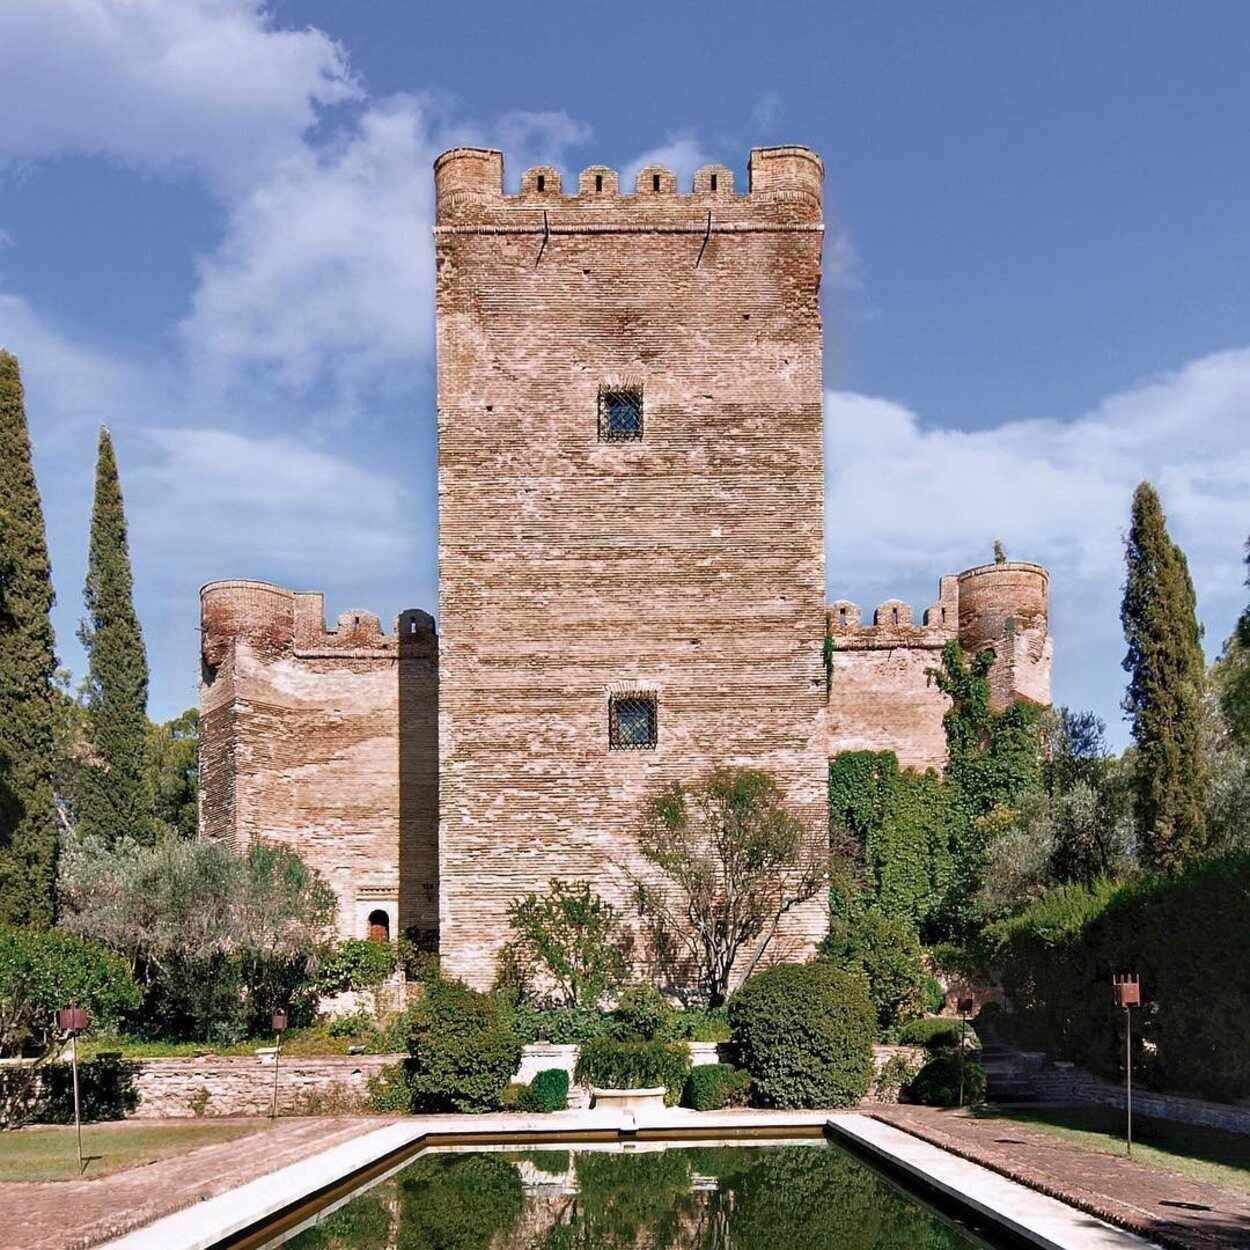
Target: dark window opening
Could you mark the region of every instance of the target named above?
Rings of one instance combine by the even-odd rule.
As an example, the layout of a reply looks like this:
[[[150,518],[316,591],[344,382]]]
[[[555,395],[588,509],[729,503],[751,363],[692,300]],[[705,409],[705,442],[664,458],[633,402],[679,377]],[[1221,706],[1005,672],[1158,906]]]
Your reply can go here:
[[[643,435],[643,409],[641,389],[635,388],[605,389],[600,392],[599,415],[599,436],[601,441],[639,440]]]
[[[839,626],[846,626],[848,621],[847,609],[843,608],[839,610]]]
[[[718,190],[718,175],[714,172],[710,177],[710,190],[714,192]]]
[[[654,749],[657,743],[657,700],[655,694],[632,693],[612,696],[609,701],[609,745],[612,750],[629,750]]]
[[[384,910],[379,909],[371,912],[368,918],[369,930],[369,940],[378,943],[390,943],[390,922],[388,913]]]
[[[602,192],[603,188],[603,176],[599,174],[595,176],[595,188],[596,192]]]
[[[661,176],[655,173],[652,177],[652,190],[658,192],[661,187]]]
[[[545,191],[545,175],[537,175],[537,190],[541,192]]]
[[[897,608],[891,610],[891,623],[897,625],[899,622],[899,612]]]

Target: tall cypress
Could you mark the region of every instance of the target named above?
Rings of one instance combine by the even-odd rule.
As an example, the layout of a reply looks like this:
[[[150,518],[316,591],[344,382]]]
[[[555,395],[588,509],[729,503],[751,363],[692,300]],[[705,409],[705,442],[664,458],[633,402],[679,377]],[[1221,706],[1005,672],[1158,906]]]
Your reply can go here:
[[[1193,587],[1184,553],[1170,539],[1159,497],[1149,482],[1142,482],[1135,491],[1126,553],[1127,571],[1121,614],[1128,650],[1123,666],[1131,676],[1123,706],[1130,716],[1138,755],[1134,784],[1134,805],[1141,861],[1149,870],[1172,875],[1205,847],[1207,838],[1205,811],[1207,781],[1202,745],[1202,702],[1205,666]]]
[[[79,829],[110,844],[126,836],[149,842],[154,836],[153,809],[146,768],[148,667],[142,633],[133,605],[133,584],[122,495],[112,439],[106,427],[100,433],[85,596],[87,615],[78,634],[87,652],[88,757],[81,776],[79,799]]]
[[[0,348],[0,922],[44,926],[53,923],[57,826],[53,780],[55,766],[53,681],[56,665],[50,612],[54,596],[42,508],[34,474],[19,363],[15,356]]]
[[[1215,674],[1220,703],[1229,733],[1234,741],[1244,748],[1250,746],[1250,604],[1242,612],[1218,662]],[[1246,564],[1250,569],[1250,540],[1246,545]],[[1244,584],[1250,588],[1250,574]]]

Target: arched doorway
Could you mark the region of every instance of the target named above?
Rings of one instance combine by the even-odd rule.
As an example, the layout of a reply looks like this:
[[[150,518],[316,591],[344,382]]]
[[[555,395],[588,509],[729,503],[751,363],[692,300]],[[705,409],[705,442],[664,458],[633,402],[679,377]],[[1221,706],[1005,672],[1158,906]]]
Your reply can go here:
[[[388,913],[382,909],[378,909],[371,912],[368,917],[369,935],[369,940],[380,943],[390,943],[390,922]]]

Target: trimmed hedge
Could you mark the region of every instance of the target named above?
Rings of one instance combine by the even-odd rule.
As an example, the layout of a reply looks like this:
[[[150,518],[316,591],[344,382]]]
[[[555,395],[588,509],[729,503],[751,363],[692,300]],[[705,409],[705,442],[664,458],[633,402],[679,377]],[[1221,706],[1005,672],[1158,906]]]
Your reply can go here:
[[[664,1087],[666,1105],[675,1105],[678,1101],[691,1068],[689,1047],[686,1043],[658,1041],[620,1041],[606,1037],[591,1040],[581,1048],[574,1073],[577,1083],[611,1089],[626,1089]]]
[[[717,1110],[727,1107],[745,1105],[749,1098],[751,1083],[750,1074],[729,1064],[716,1063],[695,1066],[686,1080],[682,1098],[682,1106],[701,1111]]]
[[[518,1096],[518,1109],[525,1112],[546,1113],[567,1109],[570,1081],[568,1072],[562,1069],[547,1069],[539,1072],[529,1084],[523,1087]]]
[[[1019,1043],[1078,1063],[1109,1079],[1122,1078],[1123,1012],[1112,1005],[1111,977],[1115,972],[1134,971],[1141,977],[1142,1007],[1134,1010],[1135,1078],[1152,1087],[1233,1101],[1250,1095],[1250,1049],[1245,1043],[1250,1005],[1250,853],[1196,862],[1175,879],[1057,889],[1022,914],[991,927],[987,934],[989,959],[999,970],[1012,1010],[998,1022]]]
[[[952,1107],[958,1105],[960,1082],[960,1057],[958,1051],[943,1050],[932,1055],[905,1088],[907,1101],[938,1107]],[[986,1072],[977,1059],[966,1053],[963,1060],[963,1105],[976,1105],[984,1101],[987,1083]]]
[[[495,997],[477,992],[459,981],[437,981],[427,987],[424,997],[410,1013],[409,1054],[413,1057],[409,1066],[414,1110],[432,1112],[477,1112],[497,1109],[521,1058],[521,1043],[511,1029],[507,1008]]]
[[[963,1026],[961,1020],[948,1017],[927,1017],[906,1022],[898,1031],[898,1043],[905,1045],[917,1045],[933,1051],[949,1048],[959,1048]],[[974,1029],[969,1025],[964,1036],[965,1043],[969,1049],[977,1048],[980,1044]]]
[[[820,962],[806,965],[777,965],[750,978],[730,1001],[728,1015],[741,1060],[755,1082],[757,1098],[765,1105],[783,1108],[843,1106],[859,1101],[867,1091],[873,1071],[872,1047],[876,1036],[876,1018],[864,979]]]

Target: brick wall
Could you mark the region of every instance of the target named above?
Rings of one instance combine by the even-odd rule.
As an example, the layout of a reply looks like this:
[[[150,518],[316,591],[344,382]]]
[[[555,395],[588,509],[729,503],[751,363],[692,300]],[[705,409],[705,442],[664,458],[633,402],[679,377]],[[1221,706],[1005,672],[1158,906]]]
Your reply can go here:
[[[613,863],[634,858],[632,834],[643,795],[668,780],[694,781],[713,763],[751,764],[772,769],[817,838],[825,831],[822,650],[824,629],[821,326],[818,303],[822,235],[819,160],[800,148],[754,152],[750,193],[734,194],[729,170],[705,171],[697,194],[676,194],[669,171],[643,171],[637,195],[620,195],[603,172],[586,171],[577,195],[563,195],[556,171],[529,171],[520,196],[503,196],[499,153],[457,150],[439,158],[437,249],[441,671],[440,941],[445,968],[481,987],[491,981],[511,899],[556,877],[584,878],[623,904],[627,887]],[[608,697],[631,688],[657,693],[658,745],[646,751],[608,750]],[[604,385],[642,388],[644,433],[639,441],[599,441],[597,396]],[[788,950],[808,952],[826,924],[823,900],[793,916]]]

